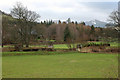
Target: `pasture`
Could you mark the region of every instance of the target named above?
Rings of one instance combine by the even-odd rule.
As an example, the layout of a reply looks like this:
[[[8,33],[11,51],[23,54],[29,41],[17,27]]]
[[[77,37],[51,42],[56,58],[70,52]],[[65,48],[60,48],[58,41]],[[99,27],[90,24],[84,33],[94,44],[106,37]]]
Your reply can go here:
[[[3,56],[2,59],[2,77],[5,78],[105,78],[112,77],[114,78],[118,76],[117,73],[118,72],[117,69],[118,64],[117,57],[119,55],[115,54],[106,54],[100,53],[102,54],[92,53],[88,53],[70,52],[64,52],[64,54],[58,54],[62,52],[47,52],[55,55],[32,55],[29,53],[34,53],[36,52],[20,52],[23,54],[29,54],[27,55],[13,55]],[[13,52],[3,52],[3,54],[10,54]],[[39,51],[36,53],[40,54],[45,52]],[[21,53],[19,52],[15,52],[12,54],[17,53]]]

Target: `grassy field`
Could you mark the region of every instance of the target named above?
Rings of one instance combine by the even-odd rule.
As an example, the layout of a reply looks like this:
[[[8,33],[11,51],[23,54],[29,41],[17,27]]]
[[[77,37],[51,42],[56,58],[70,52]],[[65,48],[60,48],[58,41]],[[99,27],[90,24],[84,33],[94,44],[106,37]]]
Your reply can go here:
[[[67,45],[65,44],[54,44],[54,49],[69,49]],[[109,42],[111,47],[120,47],[120,43],[114,42]],[[45,47],[47,45],[30,45],[30,47]],[[105,42],[88,42],[91,43],[93,43],[100,44]],[[6,45],[3,47],[15,47],[12,45]],[[75,45],[76,45],[76,44],[75,43]]]
[[[69,49],[67,45],[65,44],[54,44],[54,49]],[[116,42],[109,42],[111,48],[112,47],[120,47],[120,42],[119,44]],[[45,45],[32,45],[29,47],[45,47]],[[106,42],[88,42],[90,43],[94,43],[99,44],[104,43]],[[75,46],[77,45],[76,43]],[[73,45],[72,46],[73,48]]]
[[[117,54],[101,54],[87,53],[82,53],[74,52],[76,53],[70,52],[65,52],[66,54],[47,55],[29,55],[11,56],[3,56],[2,60],[3,70],[2,68],[3,75],[2,73],[3,78],[97,78],[114,77],[118,77],[116,76],[117,72],[117,65],[118,67],[117,58]],[[9,52],[5,53],[2,54],[9,54]],[[53,53],[57,53],[55,52],[50,52]],[[31,52],[27,52],[28,54]],[[37,53],[41,53],[43,52],[39,52]],[[23,53],[24,55],[24,52]]]

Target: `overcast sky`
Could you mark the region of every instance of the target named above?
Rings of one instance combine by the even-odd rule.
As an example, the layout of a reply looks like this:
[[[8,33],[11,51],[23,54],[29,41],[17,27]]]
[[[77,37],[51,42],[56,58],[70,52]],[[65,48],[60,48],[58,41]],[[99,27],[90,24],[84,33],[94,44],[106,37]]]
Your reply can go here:
[[[14,6],[16,2],[20,2],[30,10],[35,11],[40,14],[41,17],[40,20],[46,20],[50,19],[55,20],[68,20],[66,19],[71,18],[71,20],[80,22],[83,21],[88,21],[96,19],[98,20],[105,21],[107,20],[109,15],[112,11],[117,10],[117,8],[118,4],[117,6],[119,0],[1,0],[0,3],[0,10],[4,11],[5,12],[10,13],[11,8],[12,10],[13,4]]]

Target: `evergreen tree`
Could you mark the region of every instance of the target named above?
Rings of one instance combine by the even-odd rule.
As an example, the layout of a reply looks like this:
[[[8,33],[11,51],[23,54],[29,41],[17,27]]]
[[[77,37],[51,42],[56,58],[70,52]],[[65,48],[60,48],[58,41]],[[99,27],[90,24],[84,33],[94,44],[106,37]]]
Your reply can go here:
[[[44,21],[44,24],[46,24],[46,21]]]
[[[58,24],[61,24],[61,21],[59,19]]]
[[[69,23],[71,23],[71,19],[69,17],[67,21]]]
[[[91,34],[93,34],[95,32],[95,28],[93,24],[91,27]]]
[[[81,22],[81,24],[86,25],[85,22]]]
[[[76,26],[78,23],[76,20],[75,22]]]
[[[67,26],[64,31],[64,41],[66,41],[71,38],[71,36],[68,25]]]

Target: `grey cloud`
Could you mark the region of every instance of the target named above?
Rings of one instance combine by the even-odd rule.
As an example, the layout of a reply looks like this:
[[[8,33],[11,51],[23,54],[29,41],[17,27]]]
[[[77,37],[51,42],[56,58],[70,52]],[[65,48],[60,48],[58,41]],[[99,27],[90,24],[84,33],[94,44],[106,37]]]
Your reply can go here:
[[[58,19],[65,20],[70,17],[72,20],[77,21],[86,21],[94,19],[104,20],[105,21],[111,12],[117,8],[117,2],[81,2],[78,0],[69,0],[63,1],[63,0],[58,2],[56,1],[57,2],[44,1],[46,2],[42,1],[44,2],[36,1],[38,2],[34,1],[25,5],[26,6],[30,9],[34,11],[35,11],[41,15],[41,20],[51,19],[55,19],[60,20]],[[10,6],[3,6],[1,9],[4,11],[9,12]],[[67,9],[71,9],[69,10],[67,12]]]

